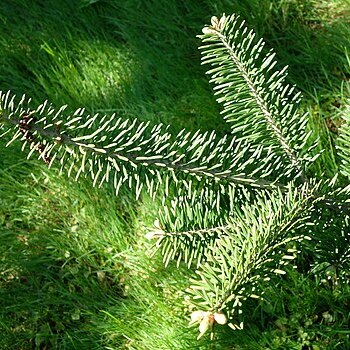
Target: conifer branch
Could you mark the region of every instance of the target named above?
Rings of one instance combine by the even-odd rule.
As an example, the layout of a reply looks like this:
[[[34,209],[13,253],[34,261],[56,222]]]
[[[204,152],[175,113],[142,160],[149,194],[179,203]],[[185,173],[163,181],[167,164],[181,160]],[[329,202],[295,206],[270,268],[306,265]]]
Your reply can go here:
[[[348,106],[342,115],[344,122],[339,130],[339,136],[336,141],[336,145],[338,153],[341,159],[341,163],[340,168],[341,173],[349,179],[350,179],[350,106]]]
[[[217,239],[215,246],[209,253],[206,261],[197,272],[198,278],[192,280],[192,285],[188,292],[194,296],[193,303],[200,306],[202,311],[204,306],[212,313],[225,309],[229,318],[234,317],[241,304],[241,301],[249,297],[259,297],[259,288],[262,283],[271,279],[274,274],[284,274],[284,266],[295,258],[296,249],[289,247],[290,243],[310,239],[303,231],[311,223],[308,209],[312,206],[308,199],[302,196],[292,188],[289,193],[268,198],[263,196],[255,204],[254,209],[244,205],[242,214],[237,216],[231,224],[228,234]],[[287,248],[291,249],[288,254]]]
[[[215,85],[214,89],[219,97],[218,102],[223,104],[223,113],[228,121],[232,123],[232,132],[243,138],[247,138],[251,141],[265,144],[269,143],[275,147],[278,144],[289,160],[291,167],[298,170],[297,175],[301,177],[303,182],[307,182],[304,160],[299,154],[307,142],[308,136],[306,129],[307,120],[306,115],[300,116],[297,110],[297,104],[300,94],[295,94],[294,88],[284,83],[286,76],[286,68],[281,71],[270,72],[277,62],[273,60],[275,54],[271,52],[263,58],[261,52],[265,44],[262,40],[255,42],[255,34],[244,26],[244,21],[240,23],[237,16],[224,16],[219,20],[213,16],[211,25],[203,29],[204,34],[201,38],[206,45],[201,47],[203,54],[203,63],[210,64],[213,68],[207,72],[212,76],[211,80]],[[270,130],[272,138],[268,136]],[[272,142],[277,139],[277,143]]]
[[[301,173],[302,169],[300,162],[296,156],[294,151],[289,144],[288,140],[284,136],[280,127],[277,123],[275,114],[272,108],[274,106],[267,103],[267,101],[263,99],[260,91],[261,89],[261,85],[257,85],[252,76],[252,72],[247,69],[244,64],[240,61],[233,48],[230,46],[226,36],[225,36],[220,32],[216,32],[216,34],[221,41],[223,45],[228,51],[230,56],[250,90],[251,92],[251,96],[255,99],[256,103],[259,107],[267,123],[279,141],[282,147],[288,156],[293,165],[297,165]]]
[[[237,16],[223,16],[220,20],[213,16],[211,25],[203,29],[202,42],[203,63],[211,66],[209,72],[218,100],[222,105],[225,118],[231,125],[232,134],[219,138],[215,132],[187,132],[183,130],[175,136],[163,125],[153,125],[136,120],[123,120],[113,115],[86,115],[82,108],[72,114],[66,113],[64,106],[56,110],[46,102],[34,109],[24,95],[17,103],[14,94],[0,92],[0,138],[10,136],[8,145],[16,140],[23,141],[23,149],[28,148],[28,158],[35,154],[51,167],[57,165],[70,176],[74,174],[76,181],[81,176],[91,176],[94,186],[112,182],[117,194],[122,185],[126,184],[135,191],[137,199],[144,187],[154,197],[160,187],[164,189],[162,207],[154,230],[147,233],[146,238],[156,239],[166,265],[172,260],[196,265],[198,278],[193,279],[189,292],[193,297],[193,306],[197,307],[193,319],[200,322],[200,337],[215,323],[224,324],[239,313],[242,300],[251,297],[261,298],[262,292],[259,287],[276,274],[285,274],[283,267],[295,258],[297,251],[293,244],[309,238],[310,229],[324,212],[327,219],[340,212],[346,218],[333,226],[340,232],[336,240],[333,236],[327,238],[335,245],[334,261],[347,265],[349,258],[349,187],[336,188],[337,178],[321,181],[307,177],[310,165],[317,156],[313,153],[307,129],[308,115],[298,113],[300,94],[286,82],[286,68],[279,71],[275,70],[274,53],[262,54],[264,41],[255,41],[255,34],[247,29]],[[348,116],[338,139],[338,149],[342,162],[340,169],[344,177],[350,178],[350,120]]]
[[[114,116],[103,116],[91,133],[92,123],[91,119],[97,120],[97,114],[93,117],[82,115],[81,110],[76,111],[72,116],[66,116],[66,122],[59,118],[57,112],[51,121],[49,117],[55,113],[52,107],[47,107],[46,103],[35,110],[27,109],[11,110],[7,111],[7,106],[3,104],[0,115],[0,123],[12,125],[14,135],[10,143],[19,138],[29,143],[32,149],[40,145],[41,150],[39,158],[47,159],[50,167],[55,161],[65,164],[62,158],[66,157],[68,152],[73,158],[69,168],[71,172],[77,165],[76,178],[85,170],[86,160],[93,155],[99,159],[103,159],[118,171],[118,162],[130,164],[136,174],[139,167],[156,169],[156,171],[170,171],[176,181],[180,179],[176,174],[180,173],[198,178],[203,178],[209,181],[220,181],[229,184],[247,186],[259,189],[270,190],[278,188],[282,191],[286,189],[284,184],[274,181],[264,179],[272,170],[266,168],[264,162],[252,163],[253,156],[259,154],[260,149],[243,142],[236,142],[234,138],[225,137],[218,140],[214,132],[202,134],[198,132],[194,134],[182,132],[178,135],[176,140],[172,142],[172,135],[166,131],[162,125],[155,126],[151,128],[148,123],[115,121]],[[23,129],[23,121],[26,120],[25,133],[17,131]],[[260,175],[257,179],[248,173]],[[90,156],[86,156],[86,152],[90,152]]]

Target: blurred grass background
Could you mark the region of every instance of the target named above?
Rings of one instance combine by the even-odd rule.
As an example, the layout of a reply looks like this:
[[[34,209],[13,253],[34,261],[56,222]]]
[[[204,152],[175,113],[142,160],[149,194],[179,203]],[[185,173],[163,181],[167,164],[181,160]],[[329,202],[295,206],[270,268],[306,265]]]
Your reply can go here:
[[[244,332],[235,332],[221,327],[213,342],[206,338],[196,341],[197,329],[188,328],[188,316],[182,291],[188,286],[187,272],[171,266],[164,270],[159,255],[151,258],[148,253],[150,246],[143,238],[147,227],[151,227],[159,205],[145,196],[137,203],[126,189],[116,198],[111,188],[94,189],[87,180],[77,183],[34,161],[27,161],[16,146],[7,149],[2,139],[0,146],[0,349],[302,349],[350,349],[350,290],[346,287],[331,287],[298,272],[291,273],[287,283],[270,287],[266,292],[267,303],[250,302]],[[303,108],[310,111],[310,124],[326,149],[318,163],[317,176],[334,174],[337,168],[334,144],[343,111],[350,101],[350,0],[216,0],[186,1],[164,0],[89,1],[67,0],[2,0],[0,4],[0,89],[28,95],[37,103],[48,100],[56,107],[67,104],[70,111],[83,106],[88,112],[115,113],[120,116],[170,124],[175,132],[184,127],[191,130],[216,130],[221,134],[228,132],[200,61],[197,35],[213,15],[237,13],[266,40],[268,48],[275,48],[280,67],[289,65],[289,81],[297,85],[304,94]]]

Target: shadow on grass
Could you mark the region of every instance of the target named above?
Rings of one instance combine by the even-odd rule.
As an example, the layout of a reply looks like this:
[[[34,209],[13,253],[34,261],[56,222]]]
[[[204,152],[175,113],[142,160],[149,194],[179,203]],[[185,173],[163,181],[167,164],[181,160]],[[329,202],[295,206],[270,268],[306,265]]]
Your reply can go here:
[[[102,347],[103,337],[92,324],[94,319],[100,319],[100,311],[111,307],[124,298],[123,279],[125,274],[124,255],[120,255],[132,241],[126,222],[131,222],[132,203],[129,198],[122,194],[117,204],[109,190],[95,190],[85,183],[76,184],[54,174],[47,175],[44,167],[38,167],[21,159],[17,150],[12,153],[8,151],[1,159],[0,180],[0,307],[1,349],[98,348]],[[126,208],[123,200],[129,204]]]
[[[100,309],[107,307],[120,297],[121,291],[112,284],[103,286],[99,282],[91,266],[71,262],[67,267],[64,260],[55,259],[43,240],[39,244],[35,244],[26,230],[20,231],[16,228],[15,233],[22,233],[14,237],[14,231],[0,230],[2,249],[11,250],[16,255],[3,254],[2,257],[6,264],[6,269],[1,272],[1,287],[0,294],[2,346],[10,348],[25,349],[69,348],[89,348],[93,343],[95,348],[98,347],[101,336],[95,333],[90,324],[92,318],[91,315],[98,314]],[[41,234],[48,237],[54,233],[48,232],[35,232],[35,236]],[[19,240],[24,240],[23,247],[19,247]]]
[[[349,47],[350,25],[346,15],[346,9],[327,6],[327,2],[270,0],[233,2],[228,0],[198,2],[194,1],[179,2],[174,0],[142,2],[138,0],[130,0],[126,2],[110,1],[98,1],[89,6],[81,7],[82,1],[31,1],[16,0],[2,2],[0,6],[0,24],[3,35],[1,42],[2,56],[1,60],[0,85],[2,89],[11,89],[20,94],[25,92],[39,102],[47,98],[57,106],[67,102],[71,108],[84,106],[90,111],[115,111],[121,115],[173,124],[175,129],[185,127],[195,130],[199,128],[225,130],[225,126],[218,114],[219,108],[216,104],[200,63],[200,57],[197,47],[201,43],[195,37],[209,20],[211,15],[225,13],[237,13],[267,41],[268,49],[275,49],[280,66],[290,65],[290,80],[308,95],[322,95],[323,102],[335,103],[342,85],[349,77],[349,65],[344,54],[345,48]]]
[[[140,57],[132,48],[132,43],[128,42],[108,20],[111,16],[119,21],[118,9],[111,6],[89,6],[85,8],[79,8],[79,1],[67,1],[29,2],[17,0],[3,2],[0,6],[0,28],[5,34],[0,41],[2,52],[0,78],[0,85],[2,90],[10,89],[19,94],[26,93],[33,98],[35,102],[41,102],[47,98],[55,105],[66,103],[73,109],[84,106],[91,112],[116,112],[121,116],[151,119],[155,122],[173,122],[175,128],[179,129],[186,125],[190,128],[214,128],[216,123],[224,125],[223,121],[217,115],[218,109],[213,98],[204,74],[197,75],[199,64],[192,59],[193,52],[198,59],[197,47],[190,44],[194,41],[195,32],[188,36],[185,28],[178,28],[164,17],[164,23],[168,22],[171,28],[168,40],[160,47],[146,48]]]

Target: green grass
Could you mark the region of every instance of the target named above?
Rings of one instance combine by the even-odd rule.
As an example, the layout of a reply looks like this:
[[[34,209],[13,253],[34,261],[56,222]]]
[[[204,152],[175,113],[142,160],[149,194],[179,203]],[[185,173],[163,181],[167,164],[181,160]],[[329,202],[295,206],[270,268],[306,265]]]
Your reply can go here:
[[[266,303],[253,302],[246,306],[249,310],[244,331],[236,332],[220,327],[212,342],[207,336],[197,342],[197,330],[187,326],[189,313],[182,292],[188,286],[187,271],[173,266],[163,267],[160,256],[150,257],[150,245],[143,239],[147,227],[151,227],[159,204],[144,196],[137,203],[126,190],[116,198],[111,188],[92,188],[89,181],[74,182],[36,162],[26,160],[16,147],[4,149],[6,143],[0,142],[0,349],[279,349],[348,349],[350,345],[350,292],[348,287],[328,285],[315,277],[293,272],[284,283],[266,290]],[[318,176],[335,174],[336,166],[333,142],[337,134],[336,126],[350,100],[350,2],[346,0],[317,1],[305,0],[188,1],[162,0],[142,2],[138,0],[84,2],[50,0],[46,1],[7,0],[0,2],[0,89],[29,94],[36,103],[47,99],[56,106],[68,104],[70,110],[83,106],[90,112],[116,113],[120,116],[170,124],[175,132],[181,128],[209,130],[214,129],[223,134],[227,131],[200,62],[197,35],[213,14],[237,12],[267,41],[268,48],[275,48],[280,66],[290,66],[290,82],[297,84],[304,94],[304,108],[310,110],[312,128],[326,149],[315,168]]]

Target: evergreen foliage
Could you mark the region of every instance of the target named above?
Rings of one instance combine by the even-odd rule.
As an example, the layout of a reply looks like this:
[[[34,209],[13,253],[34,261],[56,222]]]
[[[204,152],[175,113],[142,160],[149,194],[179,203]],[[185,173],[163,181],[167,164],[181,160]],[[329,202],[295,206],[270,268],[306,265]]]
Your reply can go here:
[[[9,92],[0,93],[0,123],[1,137],[9,138],[8,144],[20,139],[30,158],[35,155],[50,167],[58,165],[59,169],[78,180],[82,176],[90,176],[95,187],[110,182],[118,195],[121,186],[126,185],[134,191],[138,199],[145,188],[152,197],[161,196],[163,202],[153,229],[146,238],[154,239],[163,256],[165,265],[175,260],[178,265],[185,264],[195,272],[188,289],[188,308],[192,315],[192,323],[199,324],[200,336],[213,329],[215,324],[227,324],[235,330],[243,327],[242,303],[249,298],[263,298],[264,285],[274,282],[284,275],[301,250],[309,254],[313,271],[320,274],[333,268],[336,283],[346,280],[347,276],[337,274],[340,266],[343,272],[350,268],[349,197],[350,157],[350,119],[346,117],[337,142],[341,161],[339,174],[329,180],[313,176],[313,166],[319,155],[320,146],[308,124],[309,116],[300,110],[301,93],[287,83],[287,69],[277,70],[273,51],[265,53],[264,42],[256,39],[253,31],[248,29],[240,19],[234,16],[212,17],[211,25],[205,27],[201,36],[203,63],[210,66],[208,72],[225,119],[231,125],[231,134],[220,137],[214,132],[181,132],[175,135],[168,126],[118,118],[114,115],[86,115],[83,108],[71,114],[65,112],[66,106],[56,109],[46,102],[35,108],[24,95],[19,99]]]
[[[341,159],[340,172],[345,176],[350,179],[350,110],[349,106],[343,115],[344,121],[344,122],[341,128],[340,133],[340,137],[339,137],[337,147],[339,151],[339,155]]]

